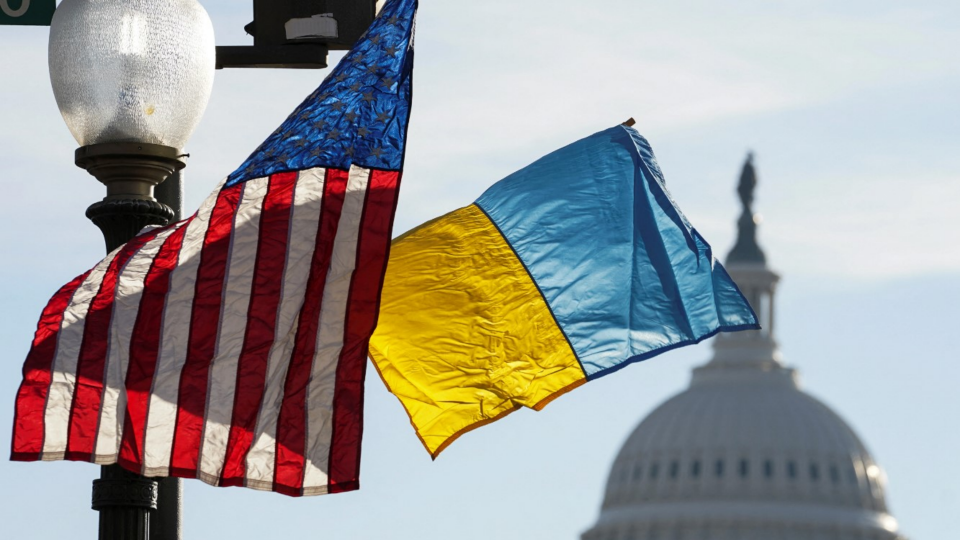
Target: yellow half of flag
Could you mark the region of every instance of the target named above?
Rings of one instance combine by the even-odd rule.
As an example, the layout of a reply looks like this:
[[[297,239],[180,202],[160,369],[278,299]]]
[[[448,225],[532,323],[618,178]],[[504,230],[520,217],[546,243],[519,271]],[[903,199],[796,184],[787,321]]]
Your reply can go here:
[[[383,289],[378,326],[370,342],[370,353],[384,382],[403,404],[421,441],[434,458],[461,434],[524,406],[538,410],[560,394],[581,384],[587,380],[572,350],[533,281],[499,231],[476,205],[470,205],[427,223],[398,238],[393,243]]]

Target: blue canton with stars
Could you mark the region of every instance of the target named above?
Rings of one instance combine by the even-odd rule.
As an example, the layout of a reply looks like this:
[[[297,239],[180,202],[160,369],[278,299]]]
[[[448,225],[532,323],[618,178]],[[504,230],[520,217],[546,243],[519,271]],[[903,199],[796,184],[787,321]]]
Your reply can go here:
[[[228,177],[225,187],[277,173],[320,167],[346,170],[352,165],[381,170],[401,170],[411,103],[413,57],[412,39],[417,0],[389,0],[366,32],[323,82],[247,160]]]

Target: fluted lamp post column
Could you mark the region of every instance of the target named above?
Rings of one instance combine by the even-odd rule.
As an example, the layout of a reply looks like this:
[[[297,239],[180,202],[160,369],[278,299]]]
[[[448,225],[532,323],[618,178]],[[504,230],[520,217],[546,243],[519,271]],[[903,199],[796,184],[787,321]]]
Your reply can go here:
[[[211,19],[196,0],[63,0],[52,21],[49,46],[49,66],[54,95],[67,126],[80,145],[74,161],[106,186],[106,198],[88,207],[86,215],[102,230],[108,251],[112,251],[137,234],[145,225],[165,225],[180,211],[154,198],[154,188],[173,175],[171,182],[179,182],[177,172],[185,166],[184,145],[200,120],[211,92],[215,66],[215,44]],[[164,480],[160,485],[177,493],[163,495],[156,480],[125,471],[116,465],[102,467],[101,479],[94,481],[93,508],[100,512],[100,539],[147,539],[164,524],[160,540],[179,538],[179,487],[176,480]],[[92,457],[95,462],[111,462],[115,450]],[[179,188],[164,188],[165,193],[179,193]]]

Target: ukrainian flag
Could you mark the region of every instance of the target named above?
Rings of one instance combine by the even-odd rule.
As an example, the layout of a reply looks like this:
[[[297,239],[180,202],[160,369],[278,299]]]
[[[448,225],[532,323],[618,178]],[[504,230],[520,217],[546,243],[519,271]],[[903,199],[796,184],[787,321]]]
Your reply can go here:
[[[703,239],[672,201],[649,143],[632,127],[618,126],[593,135],[554,152],[495,184],[473,204],[421,225],[393,241],[383,290],[378,326],[370,342],[370,353],[387,387],[400,399],[426,449],[435,457],[462,433],[504,416],[522,406],[538,410],[557,397],[581,384],[676,347],[696,343],[719,332],[760,328],[755,313]]]

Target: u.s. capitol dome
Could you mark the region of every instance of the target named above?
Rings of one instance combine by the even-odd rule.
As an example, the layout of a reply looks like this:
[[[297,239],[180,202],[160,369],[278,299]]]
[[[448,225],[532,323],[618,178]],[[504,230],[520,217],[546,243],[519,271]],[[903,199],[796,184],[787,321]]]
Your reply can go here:
[[[737,242],[725,266],[759,315],[764,330],[722,334],[714,341],[714,356],[708,363],[694,370],[689,388],[663,403],[639,424],[622,447],[611,468],[597,524],[581,535],[585,540],[905,540],[885,502],[885,475],[854,431],[834,411],[799,388],[797,372],[782,363],[774,333],[774,295],[779,276],[767,267],[765,255],[756,242],[756,224],[751,207],[756,178],[750,158],[743,169],[738,191],[744,206]]]

